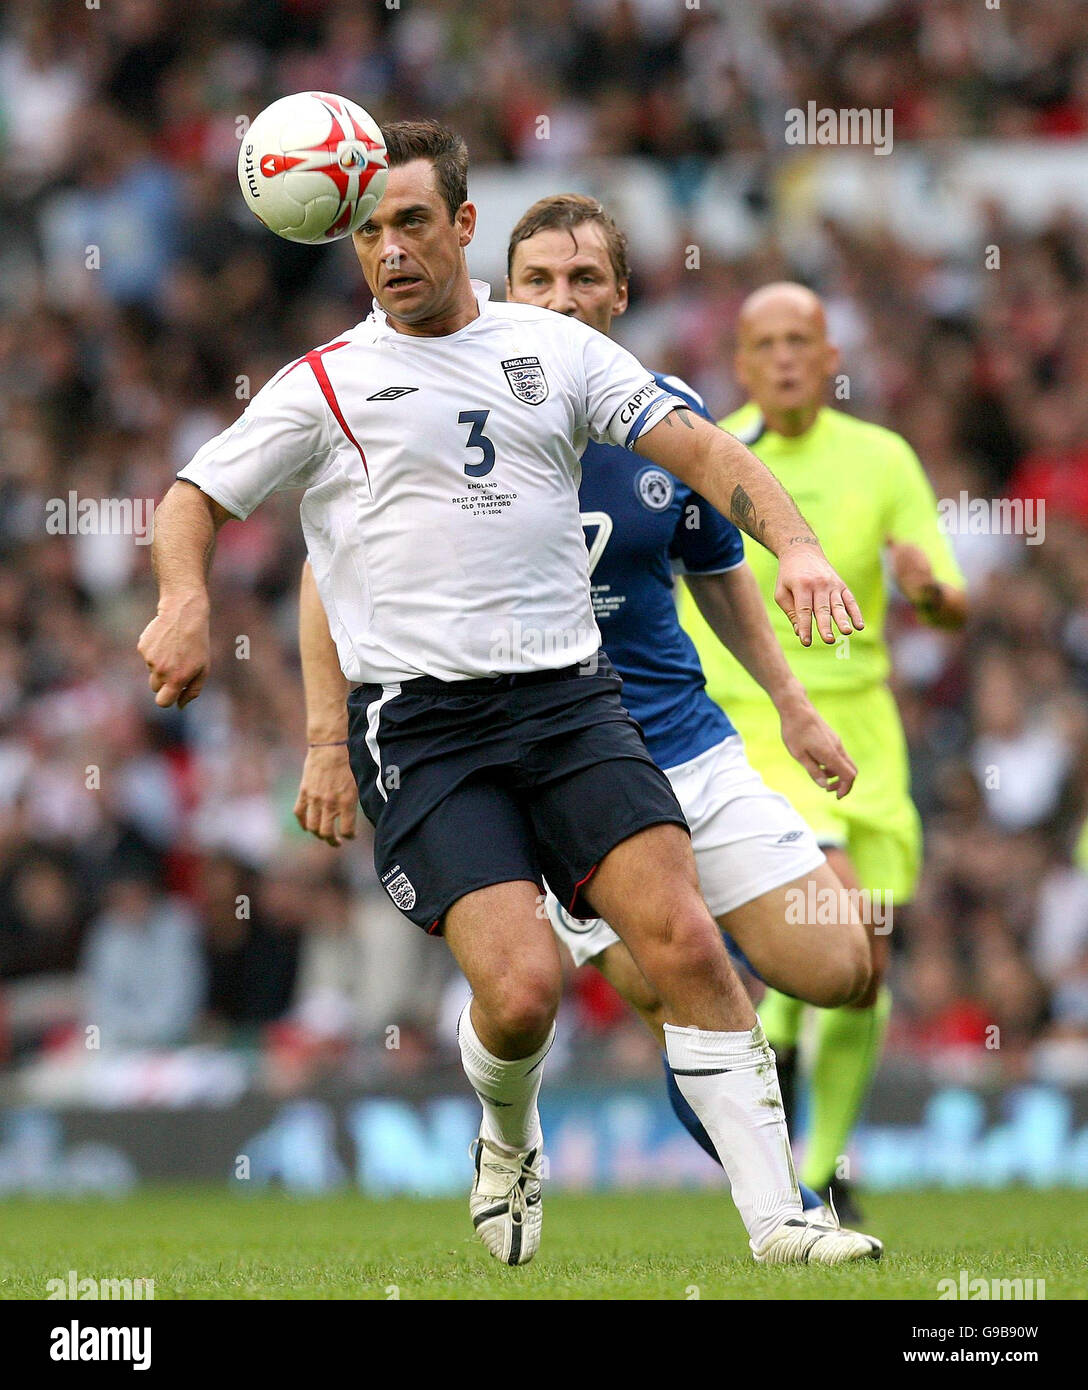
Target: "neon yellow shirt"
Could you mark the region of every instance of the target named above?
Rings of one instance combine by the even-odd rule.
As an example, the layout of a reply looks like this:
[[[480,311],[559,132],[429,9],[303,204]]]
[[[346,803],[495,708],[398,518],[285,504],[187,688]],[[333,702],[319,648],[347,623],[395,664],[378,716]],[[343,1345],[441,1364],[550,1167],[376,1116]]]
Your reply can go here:
[[[774,597],[778,560],[768,551],[745,535],[745,555],[763,593],[773,628],[795,673],[811,694],[856,689],[886,680],[890,665],[884,634],[888,594],[883,551],[888,540],[912,543],[926,552],[937,580],[962,588],[965,580],[939,527],[935,495],[915,453],[902,437],[882,427],[824,407],[806,434],[789,438],[767,430],[761,434],[762,416],[751,402],[719,423],[743,440],[783,484],[818,537],[827,556],[859,602],[866,628],[827,647],[813,628],[813,646],[802,647]],[[732,702],[766,698],[760,688],[715,637],[682,585],[681,620],[698,648],[711,697],[728,711]]]
[[[1074,846],[1073,860],[1075,865],[1084,872],[1088,873],[1088,820],[1086,820],[1081,828]]]

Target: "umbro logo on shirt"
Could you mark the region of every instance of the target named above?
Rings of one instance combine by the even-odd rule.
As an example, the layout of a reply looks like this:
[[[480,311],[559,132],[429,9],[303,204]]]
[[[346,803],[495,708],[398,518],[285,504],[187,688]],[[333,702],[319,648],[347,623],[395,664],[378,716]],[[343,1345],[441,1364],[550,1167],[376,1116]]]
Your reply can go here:
[[[388,387],[366,398],[369,401],[380,401],[393,400],[417,390],[419,388],[411,387]]]

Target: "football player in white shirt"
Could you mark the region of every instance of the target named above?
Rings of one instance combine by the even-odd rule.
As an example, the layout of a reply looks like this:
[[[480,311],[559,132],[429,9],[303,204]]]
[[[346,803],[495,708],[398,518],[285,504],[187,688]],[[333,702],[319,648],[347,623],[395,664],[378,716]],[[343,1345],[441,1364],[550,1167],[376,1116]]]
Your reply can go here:
[[[364,323],[286,367],[254,399],[238,421],[197,453],[157,509],[153,559],[161,598],[139,644],[159,706],[184,705],[199,695],[209,668],[208,574],[218,527],[281,488],[305,487],[300,514],[317,587],[351,692],[348,745],[364,811],[375,826],[375,868],[397,906],[423,929],[444,935],[474,994],[458,1025],[464,1069],[484,1108],[470,1212],[488,1251],[509,1264],[526,1263],[539,1247],[541,1144],[537,1097],[562,983],[556,940],[539,902],[543,877],[570,912],[607,919],[663,1002],[668,1059],[682,1091],[716,1146],[757,1261],[826,1264],[873,1256],[873,1246],[855,1233],[811,1226],[803,1221],[773,1057],[700,890],[681,806],[619,701],[619,680],[599,649],[578,500],[579,457],[588,437],[632,447],[703,496],[779,557],[778,597],[803,644],[861,626],[861,613],[797,509],[766,468],[740,442],[691,414],[679,429],[671,418],[685,403],[664,391],[630,354],[583,324],[539,307],[491,304],[469,278],[464,253],[475,228],[463,141],[433,122],[402,122],[385,129],[391,171],[385,197],[353,241],[376,307]]]
[[[580,491],[583,527],[594,536],[589,555],[594,603],[606,651],[623,680],[622,702],[640,725],[649,752],[669,776],[688,821],[703,897],[747,964],[763,982],[803,1001],[830,1007],[858,997],[870,979],[866,932],[808,826],[784,797],[768,788],[749,764],[736,728],[707,694],[698,656],[679,623],[672,581],[678,564],[720,639],[768,692],[780,715],[782,740],[815,781],[839,799],[850,791],[856,772],[837,735],[822,721],[790,669],[761,600],[736,527],[643,460],[614,445],[590,444],[583,455]],[[537,201],[520,219],[509,237],[506,299],[555,309],[609,335],[614,317],[626,311],[629,276],[625,238],[596,199],[563,193]],[[347,687],[308,560],[300,585],[299,636],[310,746],[294,811],[301,827],[335,847],[353,837],[359,793],[346,749]],[[555,932],[578,966],[591,962],[638,1013],[665,1051],[658,1001],[624,945],[603,921],[576,921],[549,895],[545,906]],[[790,904],[810,890],[844,907],[835,923],[794,922]],[[715,1149],[665,1066],[669,1098],[682,1124],[709,1154]],[[832,1225],[839,1218],[815,1192],[799,1184],[807,1220]],[[656,378],[710,419],[700,399],[679,378]],[[651,496],[644,485],[648,478],[664,480],[664,491]]]

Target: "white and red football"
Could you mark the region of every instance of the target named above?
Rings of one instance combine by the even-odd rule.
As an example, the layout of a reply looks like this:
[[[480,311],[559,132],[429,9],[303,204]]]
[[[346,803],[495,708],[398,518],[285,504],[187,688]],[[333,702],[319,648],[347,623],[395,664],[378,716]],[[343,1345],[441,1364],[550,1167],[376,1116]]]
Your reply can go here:
[[[343,97],[321,92],[302,92],[271,102],[252,122],[241,141],[238,164],[239,183],[248,206],[267,228],[290,241],[321,245],[348,236],[368,219],[384,193],[387,177],[386,150],[379,126],[364,109]]]

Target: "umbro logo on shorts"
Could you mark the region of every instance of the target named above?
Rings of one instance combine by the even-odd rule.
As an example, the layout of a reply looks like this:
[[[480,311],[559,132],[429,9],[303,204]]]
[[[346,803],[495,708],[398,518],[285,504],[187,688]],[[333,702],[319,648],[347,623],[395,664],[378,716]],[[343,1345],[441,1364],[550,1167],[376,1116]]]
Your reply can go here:
[[[379,401],[394,400],[400,397],[418,390],[418,388],[412,387],[388,387],[366,398],[369,401]]]
[[[786,844],[791,843],[801,838],[804,833],[802,830],[796,830],[780,836],[776,843],[779,844]]]
[[[401,910],[406,912],[411,910],[417,902],[417,896],[415,888],[405,873],[401,870],[400,865],[396,864],[381,877],[382,884],[396,906]]]

